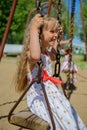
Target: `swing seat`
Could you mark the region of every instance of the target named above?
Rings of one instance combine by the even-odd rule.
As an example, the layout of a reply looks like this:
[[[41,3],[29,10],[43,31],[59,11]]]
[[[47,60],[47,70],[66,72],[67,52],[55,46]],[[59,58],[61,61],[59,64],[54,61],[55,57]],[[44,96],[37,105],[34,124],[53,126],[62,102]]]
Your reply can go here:
[[[50,128],[50,127],[49,123],[48,123],[42,119],[31,112],[32,111],[26,110],[22,110],[24,111],[20,111],[20,112],[16,114],[11,116],[11,118],[10,123],[21,127],[24,128],[31,130],[49,130]]]

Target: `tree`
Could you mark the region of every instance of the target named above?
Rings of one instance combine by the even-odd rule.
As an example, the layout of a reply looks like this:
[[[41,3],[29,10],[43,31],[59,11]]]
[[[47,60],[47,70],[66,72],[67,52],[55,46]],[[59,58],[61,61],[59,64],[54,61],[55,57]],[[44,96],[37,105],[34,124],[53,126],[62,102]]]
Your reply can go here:
[[[13,43],[17,44],[21,44],[22,42],[23,37],[24,29],[26,22],[27,16],[30,11],[34,6],[35,8],[35,0],[27,0],[29,1],[25,0],[18,0],[18,4],[17,4],[15,13],[13,19],[12,23],[8,37],[7,42],[10,43],[15,44]],[[5,30],[9,15],[13,0],[4,0],[0,2],[0,41],[1,41]]]
[[[7,41],[7,43],[16,44],[22,44],[23,37],[26,23],[27,17],[30,11],[34,8],[35,8],[36,1],[34,0],[18,0],[18,4],[17,4],[15,12],[12,23],[9,33]],[[0,30],[0,40],[1,40],[5,29],[8,18],[10,11],[13,0],[3,0],[2,2],[1,0],[0,8],[1,6],[0,11],[1,12],[3,12],[3,9],[5,13],[1,13],[0,14],[3,14],[1,15]],[[63,0],[62,5],[62,23],[64,31],[64,34],[67,35],[69,34],[69,27],[67,25],[67,12],[68,10],[64,0]],[[55,0],[57,4],[55,5],[58,5],[58,0]],[[47,2],[46,0],[42,0],[42,2]],[[70,22],[70,17],[69,20]],[[4,17],[4,21],[3,19]]]
[[[86,20],[87,22],[87,13],[86,15],[87,7],[86,9],[87,0],[84,0],[83,3],[83,7],[82,4],[82,0],[80,0],[81,11],[80,9],[81,13],[82,23],[82,28],[83,32],[80,32],[80,36],[82,41],[84,40],[85,50],[84,56],[86,57],[83,59],[87,61],[87,30],[86,32],[87,25]]]
[[[87,5],[86,7],[87,3],[87,0],[84,0],[82,5],[82,9],[84,21],[84,24],[86,36],[87,38],[87,28],[86,30],[87,26]],[[79,34],[80,34],[80,38],[83,42],[84,38],[83,40],[83,34],[82,29]]]
[[[12,0],[0,0],[0,43],[2,39],[2,35],[3,36],[6,26],[6,25],[10,11],[11,6],[12,2]]]
[[[35,5],[35,1],[33,0],[27,0],[29,1],[25,0],[27,1],[23,0],[19,0],[17,5],[16,8],[16,9],[13,20],[10,31],[7,42],[9,43],[16,44],[22,44],[22,41],[24,33],[25,26],[28,14],[33,7],[34,9]]]

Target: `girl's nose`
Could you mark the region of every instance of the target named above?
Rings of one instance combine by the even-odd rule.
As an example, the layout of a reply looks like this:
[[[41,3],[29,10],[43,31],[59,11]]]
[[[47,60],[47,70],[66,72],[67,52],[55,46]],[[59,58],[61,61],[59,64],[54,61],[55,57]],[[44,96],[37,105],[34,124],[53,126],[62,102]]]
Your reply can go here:
[[[54,35],[54,39],[55,39],[59,36],[58,35],[56,32]]]

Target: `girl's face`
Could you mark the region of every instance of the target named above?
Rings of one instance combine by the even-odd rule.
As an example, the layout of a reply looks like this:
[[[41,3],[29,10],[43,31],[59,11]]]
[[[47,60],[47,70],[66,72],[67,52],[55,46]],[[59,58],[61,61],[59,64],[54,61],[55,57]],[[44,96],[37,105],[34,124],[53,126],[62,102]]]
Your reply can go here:
[[[58,29],[57,22],[56,24],[53,20],[52,22],[49,22],[48,25],[43,28],[42,37],[42,42],[43,46],[47,47],[52,46],[53,46],[56,41],[57,41],[58,35]]]

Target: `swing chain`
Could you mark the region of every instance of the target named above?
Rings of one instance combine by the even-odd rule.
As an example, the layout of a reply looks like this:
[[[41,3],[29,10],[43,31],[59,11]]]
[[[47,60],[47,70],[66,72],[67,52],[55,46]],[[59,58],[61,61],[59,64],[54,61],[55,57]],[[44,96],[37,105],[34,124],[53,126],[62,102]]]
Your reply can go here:
[[[66,94],[68,99],[70,99],[70,95],[72,90],[71,89],[71,80],[72,82],[74,81],[70,79],[73,79],[73,71],[72,74],[72,78],[71,75],[71,71],[70,73],[72,59],[72,43],[73,35],[74,21],[75,7],[76,0],[74,0],[72,1],[72,5],[71,18],[71,22],[70,31],[71,43],[69,49],[69,53],[68,66],[69,70],[67,74],[67,78],[66,85],[67,94]]]
[[[61,0],[58,0],[58,8],[57,6],[58,12],[58,17],[57,18],[60,25],[61,25],[61,7],[62,3],[61,5]]]
[[[72,51],[72,44],[73,32],[74,24],[74,20],[75,6],[75,2],[76,4],[75,0],[73,0],[72,5],[71,19],[71,33],[70,31],[71,39],[71,43],[69,49],[69,59],[68,64],[69,70],[68,77],[69,75],[68,79],[70,80],[70,71],[72,58],[72,53],[71,55]],[[70,82],[70,81],[69,80],[69,82]]]
[[[36,0],[36,3],[37,13],[40,13],[41,9],[40,7],[41,5],[41,0]]]
[[[59,77],[60,73],[60,59],[61,55],[60,57],[59,45],[57,46],[57,50],[56,59],[55,68],[54,73],[55,71],[54,75],[55,77]]]
[[[59,77],[60,75],[60,47],[61,49],[60,43],[62,36],[60,32],[61,18],[61,0],[59,0],[58,3],[58,8],[57,6],[58,11],[58,15],[57,18],[59,23],[58,30],[59,34],[58,32],[58,40],[57,38],[58,43],[57,48],[56,61],[55,65],[54,76]]]
[[[52,125],[53,126],[53,130],[55,130],[56,129],[54,120],[52,112],[49,101],[47,95],[45,88],[45,86],[41,79],[42,69],[43,65],[43,61],[40,59],[41,60],[37,62],[38,66],[38,72],[37,79],[38,79],[37,83],[41,83],[41,85],[43,92],[46,103],[49,113]]]
[[[72,1],[72,5],[71,18],[71,23],[70,32],[71,42],[72,43],[73,34],[74,22],[74,18],[75,10],[75,6],[76,0],[74,0]],[[71,46],[73,44],[69,45]]]
[[[38,72],[37,78],[38,78],[37,84],[38,83],[42,82],[41,81],[41,76],[42,68],[43,64],[41,58],[37,63],[39,67]]]

